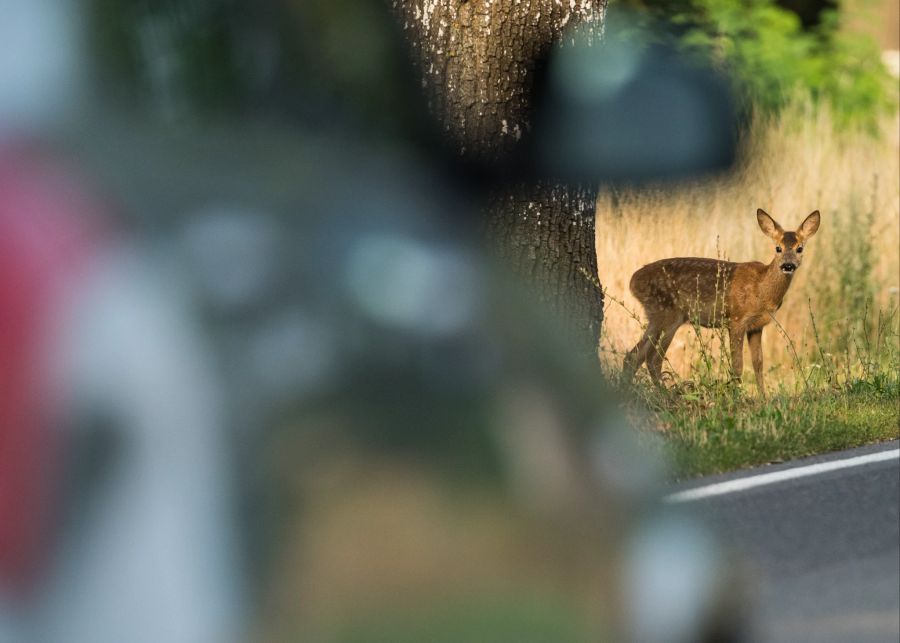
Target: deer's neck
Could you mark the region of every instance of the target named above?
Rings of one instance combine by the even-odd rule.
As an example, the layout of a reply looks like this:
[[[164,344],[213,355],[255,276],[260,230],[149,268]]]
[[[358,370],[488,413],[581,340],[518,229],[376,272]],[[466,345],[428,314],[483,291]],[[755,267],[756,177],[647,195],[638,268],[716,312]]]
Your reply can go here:
[[[760,285],[761,294],[768,303],[776,308],[780,306],[787,291],[792,281],[793,273],[788,274],[781,271],[778,264],[777,260],[774,258],[767,268]]]

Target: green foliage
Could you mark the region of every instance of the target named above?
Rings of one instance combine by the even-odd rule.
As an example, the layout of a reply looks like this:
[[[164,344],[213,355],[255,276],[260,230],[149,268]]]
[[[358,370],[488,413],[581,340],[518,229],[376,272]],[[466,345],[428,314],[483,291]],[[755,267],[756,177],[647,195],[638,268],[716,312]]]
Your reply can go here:
[[[236,2],[229,0],[222,2],[205,0],[189,3],[166,2],[148,3],[135,1],[94,0],[88,4],[92,46],[104,72],[111,73],[116,82],[110,84],[116,98],[127,98],[139,103],[158,102],[166,112],[181,112],[190,105],[200,110],[215,111],[234,108],[247,89],[244,67],[234,27]]]
[[[804,29],[797,15],[780,7],[772,0],[684,0],[672,2],[625,0],[624,4],[637,5],[648,10],[650,15],[675,28],[678,40],[683,49],[711,61],[734,79],[737,93],[747,107],[775,113],[793,100],[809,100],[814,104],[828,102],[840,126],[860,126],[875,129],[879,117],[895,109],[897,101],[897,82],[884,68],[878,47],[872,39],[839,29],[840,12],[826,10],[818,27]]]
[[[146,2],[139,0],[89,0],[90,38],[103,89],[125,105],[172,119],[217,116],[233,116],[252,112],[322,123],[338,122],[374,137],[380,135],[392,139],[431,135],[425,99],[413,74],[409,53],[391,13],[383,0],[307,0],[290,3],[250,3],[237,0],[209,0]]]

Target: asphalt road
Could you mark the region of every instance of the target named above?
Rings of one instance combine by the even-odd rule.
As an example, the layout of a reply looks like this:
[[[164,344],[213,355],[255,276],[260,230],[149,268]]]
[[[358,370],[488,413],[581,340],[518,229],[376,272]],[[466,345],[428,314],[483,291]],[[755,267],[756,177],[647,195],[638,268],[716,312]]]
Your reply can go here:
[[[900,639],[900,459],[893,458],[697,499],[683,503],[712,523],[746,566],[744,600],[749,615],[752,641],[795,643],[897,643]],[[866,454],[896,450],[900,442],[891,442],[693,482],[690,488],[800,467],[814,463],[832,462]]]

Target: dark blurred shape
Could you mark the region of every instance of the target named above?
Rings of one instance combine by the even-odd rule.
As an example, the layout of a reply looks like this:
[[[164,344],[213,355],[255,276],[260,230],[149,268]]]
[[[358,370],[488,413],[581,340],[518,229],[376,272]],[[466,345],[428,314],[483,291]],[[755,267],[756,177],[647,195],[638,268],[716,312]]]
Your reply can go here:
[[[603,42],[591,45],[582,42],[577,31],[572,34],[574,45],[557,48],[551,54],[536,89],[532,158],[536,174],[560,177],[575,181],[625,182],[630,183],[681,179],[726,169],[734,162],[737,142],[737,125],[735,108],[726,78],[709,67],[689,59],[672,46],[642,42],[641,30],[631,28],[629,15],[610,13]]]
[[[327,132],[361,138],[391,146],[413,146],[434,155],[443,143],[428,113],[428,106],[412,71],[412,60],[391,14],[380,0],[306,0],[299,2],[268,0],[250,3],[239,0],[195,0],[189,3],[148,3],[114,0],[88,0],[101,96],[143,115],[177,124],[214,118],[268,120],[301,124]]]
[[[417,81],[411,53],[397,25],[380,0],[315,0],[287,5],[273,1],[250,7],[234,2],[217,3],[202,0],[181,11],[95,0],[93,17],[106,96],[125,101],[145,113],[175,121],[216,114],[238,117],[248,114],[297,122],[335,135],[405,149],[427,159],[429,164],[458,180],[457,188],[483,192],[502,182],[546,178],[587,182],[634,182],[681,178],[727,168],[734,159],[736,140],[734,108],[726,79],[672,47],[645,43],[633,14],[610,10],[603,41],[589,44],[575,29],[562,45],[550,48],[536,65],[534,82],[527,87],[534,112],[529,133],[496,163],[461,155],[433,118],[432,110]],[[664,31],[661,24],[649,28]]]
[[[805,28],[810,28],[819,25],[822,21],[823,13],[827,11],[835,11],[839,9],[839,4],[838,0],[778,0],[777,4],[796,13]]]

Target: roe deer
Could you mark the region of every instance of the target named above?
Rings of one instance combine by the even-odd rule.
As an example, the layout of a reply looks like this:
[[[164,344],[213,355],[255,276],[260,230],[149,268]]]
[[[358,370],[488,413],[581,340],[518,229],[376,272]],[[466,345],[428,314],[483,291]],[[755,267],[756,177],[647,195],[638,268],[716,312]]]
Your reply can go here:
[[[760,227],[775,243],[775,256],[768,265],[758,262],[739,263],[705,258],[671,258],[648,264],[635,272],[630,281],[630,290],[643,306],[649,324],[642,337],[624,359],[623,374],[626,382],[631,380],[636,370],[645,362],[653,382],[659,383],[665,354],[677,330],[689,320],[707,328],[726,326],[729,334],[731,357],[735,380],[740,381],[743,365],[743,341],[746,334],[760,395],[765,396],[761,342],[763,329],[772,319],[772,314],[779,309],[794,274],[801,262],[804,244],[819,229],[821,213],[817,210],[808,215],[796,232],[786,231],[762,209],[757,209],[757,220]]]

